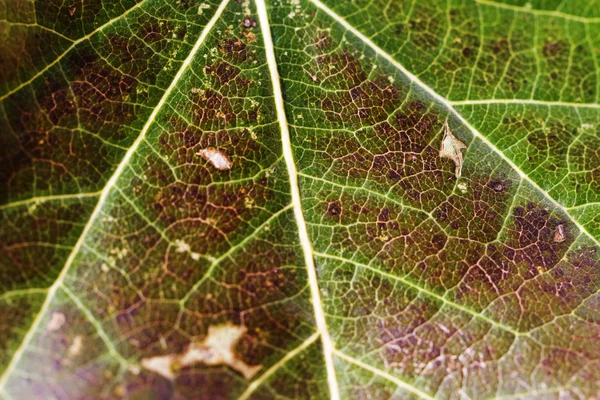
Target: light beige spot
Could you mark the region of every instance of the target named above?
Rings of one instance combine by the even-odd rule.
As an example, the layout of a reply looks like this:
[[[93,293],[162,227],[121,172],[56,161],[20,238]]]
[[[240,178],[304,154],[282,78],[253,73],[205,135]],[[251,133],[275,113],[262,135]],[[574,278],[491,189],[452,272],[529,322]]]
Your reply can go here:
[[[191,250],[190,245],[179,239],[175,241],[175,243],[177,246],[176,252],[179,253],[189,252]]]
[[[47,324],[46,326],[46,330],[50,332],[53,332],[58,330],[63,326],[66,321],[66,318],[64,314],[59,312],[53,312],[50,319]]]
[[[188,367],[200,363],[209,366],[225,365],[240,373],[247,379],[251,379],[263,366],[259,365],[252,366],[248,365],[234,354],[234,348],[247,331],[246,326],[237,326],[230,323],[226,323],[221,325],[209,326],[207,337],[201,342],[192,342],[183,353],[177,354],[171,354],[146,358],[141,360],[142,367],[149,370],[157,373],[172,381],[175,377],[177,372],[180,368]]]
[[[73,340],[72,344],[70,346],[67,351],[67,353],[69,357],[74,357],[80,354],[81,350],[83,346],[83,339],[81,335],[77,335]]]
[[[196,154],[203,158],[211,163],[216,169],[221,170],[228,170],[232,167],[232,163],[228,156],[223,152],[213,147],[209,147],[201,150]]]
[[[558,243],[562,242],[566,240],[566,235],[564,227],[564,225],[560,224],[556,226],[553,240]]]
[[[444,133],[439,154],[439,158],[449,158],[454,162],[455,166],[455,174],[456,178],[460,178],[463,162],[463,156],[461,152],[462,149],[466,149],[466,145],[453,135],[450,130],[447,121],[444,124]]]
[[[203,3],[199,5],[197,13],[199,15],[203,15],[204,10],[206,9],[210,9],[210,4]]]

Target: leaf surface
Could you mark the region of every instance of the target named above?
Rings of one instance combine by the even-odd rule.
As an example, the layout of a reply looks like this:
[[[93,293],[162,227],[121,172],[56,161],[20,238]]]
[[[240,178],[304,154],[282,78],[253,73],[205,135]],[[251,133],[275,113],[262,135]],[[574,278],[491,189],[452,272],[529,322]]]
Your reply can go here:
[[[81,0],[4,2],[0,8],[0,279],[0,398],[175,398],[359,398],[594,398],[600,389],[599,311],[600,261],[600,72],[599,63],[600,2],[568,2],[467,0],[463,1],[314,0],[254,1]]]

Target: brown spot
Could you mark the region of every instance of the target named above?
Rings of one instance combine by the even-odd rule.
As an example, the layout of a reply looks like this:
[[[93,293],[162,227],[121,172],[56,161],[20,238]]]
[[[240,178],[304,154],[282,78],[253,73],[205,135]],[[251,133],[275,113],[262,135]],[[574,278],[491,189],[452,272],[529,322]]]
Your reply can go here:
[[[505,187],[503,183],[498,181],[494,181],[490,183],[490,187],[496,192],[500,192],[504,191]]]
[[[466,47],[462,49],[462,55],[467,58],[471,55],[472,51],[471,50],[469,47]]]
[[[224,127],[236,117],[230,100],[214,90],[209,89],[205,91],[192,92],[191,99],[197,106],[193,111],[195,119],[200,127],[204,127],[208,130],[213,130],[215,126]]]
[[[329,215],[334,216],[336,216],[341,215],[342,211],[342,209],[341,204],[337,201],[333,201],[335,202],[330,202],[328,205],[327,211]]]
[[[237,77],[240,73],[240,69],[226,62],[219,62],[216,66],[212,65],[207,65],[205,68],[205,74],[210,75],[217,77],[220,85],[229,85],[231,81]]]
[[[508,50],[508,41],[506,38],[502,38],[494,43],[491,47],[494,54],[498,54],[502,52],[504,52]]]
[[[255,34],[253,32],[245,31],[242,33],[245,38],[247,42],[247,43],[251,43],[256,42],[257,38]]]
[[[331,38],[326,31],[320,30],[316,41],[315,46],[318,50],[325,51],[331,48],[333,44],[333,42]]]
[[[556,56],[558,52],[562,49],[562,45],[560,43],[554,42],[549,42],[545,44],[543,48],[543,52],[544,56],[548,57],[552,57]]]
[[[223,40],[219,43],[219,47],[221,54],[227,56],[233,60],[237,63],[241,63],[246,61],[248,57],[247,52],[247,45],[237,38],[229,38]]]

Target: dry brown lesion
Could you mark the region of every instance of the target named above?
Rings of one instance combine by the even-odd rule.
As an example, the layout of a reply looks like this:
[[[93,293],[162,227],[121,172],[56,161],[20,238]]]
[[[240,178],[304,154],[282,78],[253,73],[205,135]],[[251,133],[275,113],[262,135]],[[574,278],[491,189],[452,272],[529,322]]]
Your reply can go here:
[[[180,369],[198,364],[204,364],[208,366],[212,366],[225,365],[238,372],[243,375],[245,379],[250,379],[258,373],[262,368],[262,364],[250,366],[236,355],[234,350],[237,344],[246,333],[248,328],[241,325],[239,326],[229,322],[219,325],[214,325],[209,327],[207,336],[202,342],[192,342],[183,353],[151,357],[142,359],[141,362],[142,367],[159,374],[171,380],[175,379],[177,374]]]
[[[455,136],[451,133],[447,120],[444,124],[444,134],[441,145],[439,155],[440,158],[449,158],[454,162],[455,166],[455,174],[456,178],[460,178],[463,162],[463,156],[461,150],[466,149],[466,145]]]

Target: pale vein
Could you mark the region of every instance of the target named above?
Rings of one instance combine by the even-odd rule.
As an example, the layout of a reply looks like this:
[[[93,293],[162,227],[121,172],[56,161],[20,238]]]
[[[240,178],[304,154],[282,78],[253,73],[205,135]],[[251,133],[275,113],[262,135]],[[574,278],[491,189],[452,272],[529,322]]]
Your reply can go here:
[[[340,398],[339,390],[333,362],[333,353],[334,347],[331,340],[322,306],[315,263],[314,262],[312,246],[309,237],[302,209],[296,169],[287,120],[285,113],[283,97],[270,29],[265,2],[264,0],[256,0],[256,4],[262,33],[275,101],[277,116],[281,132],[283,152],[288,172],[295,218],[297,224],[299,237],[303,252],[310,285],[315,318],[319,334],[320,332],[327,373],[327,378],[331,399],[336,400]]]

